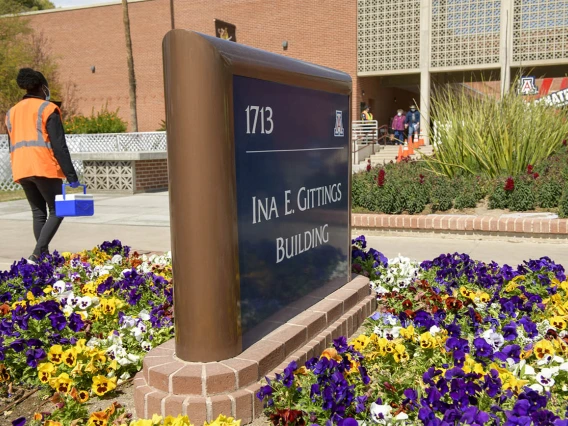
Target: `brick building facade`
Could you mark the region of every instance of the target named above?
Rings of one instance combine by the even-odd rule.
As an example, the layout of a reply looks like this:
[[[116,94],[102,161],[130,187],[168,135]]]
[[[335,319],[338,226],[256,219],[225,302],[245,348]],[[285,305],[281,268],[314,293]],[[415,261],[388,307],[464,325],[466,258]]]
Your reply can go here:
[[[214,18],[236,24],[237,42],[347,72],[353,77],[353,110],[359,116],[360,90],[357,84],[357,0],[328,0],[324,2],[313,0],[175,0],[175,28],[190,29],[214,36]],[[32,27],[48,36],[52,53],[58,59],[61,83],[76,82],[80,113],[89,114],[93,108],[97,111],[107,103],[110,110],[120,107],[120,115],[127,121],[129,117],[128,79],[121,3],[72,9],[60,9],[29,14]],[[169,0],[142,0],[129,3],[134,59],[137,85],[139,131],[155,131],[165,117],[164,110],[161,42],[163,37],[171,27]],[[288,41],[288,48],[284,50],[282,44]]]

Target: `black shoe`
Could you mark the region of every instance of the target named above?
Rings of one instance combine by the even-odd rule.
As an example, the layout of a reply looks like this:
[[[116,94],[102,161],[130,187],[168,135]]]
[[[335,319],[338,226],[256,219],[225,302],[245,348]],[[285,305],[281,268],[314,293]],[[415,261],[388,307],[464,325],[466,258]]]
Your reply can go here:
[[[34,254],[33,254],[28,257],[28,263],[35,264],[37,264],[39,261],[39,257]]]

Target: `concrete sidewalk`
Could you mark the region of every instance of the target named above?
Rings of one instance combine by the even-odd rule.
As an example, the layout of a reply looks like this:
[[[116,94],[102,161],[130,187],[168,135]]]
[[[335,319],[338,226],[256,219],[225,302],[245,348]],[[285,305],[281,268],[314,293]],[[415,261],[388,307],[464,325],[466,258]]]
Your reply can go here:
[[[166,251],[170,249],[169,209],[168,192],[146,194],[122,195],[95,194],[95,216],[80,218],[66,218],[50,246],[52,250],[75,252],[93,247],[106,240],[118,239],[138,251]],[[425,236],[408,237],[387,235],[389,236],[368,236],[369,245],[391,257],[402,254],[418,261],[430,259],[442,253],[464,252],[476,259],[516,265],[524,260],[546,256],[568,267],[568,249],[565,243],[553,241],[538,241],[513,238],[500,240],[472,239]],[[32,230],[31,213],[26,200],[0,203],[0,270],[4,270],[10,266],[14,260],[29,256],[35,244]]]

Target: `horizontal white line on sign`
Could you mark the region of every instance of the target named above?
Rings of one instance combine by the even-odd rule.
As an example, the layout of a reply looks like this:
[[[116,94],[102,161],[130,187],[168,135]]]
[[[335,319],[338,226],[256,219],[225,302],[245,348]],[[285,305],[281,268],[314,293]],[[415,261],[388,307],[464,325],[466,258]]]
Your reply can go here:
[[[298,149],[278,150],[270,150],[250,151],[246,151],[246,153],[260,153],[281,152],[287,152],[308,151],[329,150],[336,150],[343,149],[346,147],[327,147],[323,148],[314,148]]]

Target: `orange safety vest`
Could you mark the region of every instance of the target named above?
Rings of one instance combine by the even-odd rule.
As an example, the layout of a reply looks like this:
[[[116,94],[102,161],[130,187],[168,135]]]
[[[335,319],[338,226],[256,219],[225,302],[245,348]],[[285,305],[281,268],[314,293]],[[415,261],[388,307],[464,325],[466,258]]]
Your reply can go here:
[[[6,115],[6,125],[10,139],[10,144],[9,148],[12,167],[12,175],[15,182],[27,177],[66,178],[53,153],[46,125],[48,117],[54,112],[60,110],[57,106],[50,102],[35,98],[26,98],[10,109]]]

